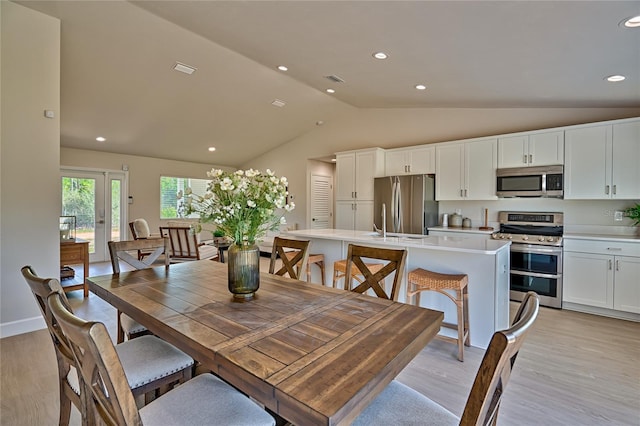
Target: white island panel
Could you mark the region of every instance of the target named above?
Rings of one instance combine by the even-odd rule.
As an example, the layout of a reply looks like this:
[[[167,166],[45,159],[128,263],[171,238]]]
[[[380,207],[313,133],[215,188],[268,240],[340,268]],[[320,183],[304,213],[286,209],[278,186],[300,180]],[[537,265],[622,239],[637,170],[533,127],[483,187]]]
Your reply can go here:
[[[322,253],[325,257],[327,284],[331,285],[333,274],[333,262],[346,258],[348,244],[355,244],[379,247],[408,249],[407,264],[403,274],[402,285],[398,301],[406,303],[406,278],[408,272],[418,267],[442,273],[463,273],[469,275],[469,313],[471,345],[482,348],[486,348],[494,332],[509,327],[509,242],[470,237],[448,236],[395,236],[384,238],[370,232],[333,229],[323,230],[299,230],[285,232],[289,236],[311,240],[310,253]],[[423,292],[420,305],[445,312],[445,322],[456,323],[456,307],[446,296],[432,292]],[[312,281],[319,283],[320,279],[316,268],[312,268]],[[343,288],[344,284],[341,280],[337,287]],[[390,287],[390,279],[386,286]]]

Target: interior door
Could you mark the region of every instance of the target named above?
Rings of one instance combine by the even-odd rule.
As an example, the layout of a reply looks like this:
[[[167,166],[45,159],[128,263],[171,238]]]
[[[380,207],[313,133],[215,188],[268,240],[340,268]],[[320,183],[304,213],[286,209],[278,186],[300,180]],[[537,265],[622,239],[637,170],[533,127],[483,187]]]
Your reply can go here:
[[[311,174],[310,209],[310,229],[328,229],[332,227],[332,216],[333,197],[332,178],[329,176]]]
[[[76,170],[64,169],[61,173],[62,198],[61,203],[61,215],[76,216],[76,238],[89,241],[89,252],[90,262],[99,262],[109,260],[107,241],[112,240],[120,240],[122,236],[126,236],[126,230],[123,226],[126,222],[126,174],[101,171]]]

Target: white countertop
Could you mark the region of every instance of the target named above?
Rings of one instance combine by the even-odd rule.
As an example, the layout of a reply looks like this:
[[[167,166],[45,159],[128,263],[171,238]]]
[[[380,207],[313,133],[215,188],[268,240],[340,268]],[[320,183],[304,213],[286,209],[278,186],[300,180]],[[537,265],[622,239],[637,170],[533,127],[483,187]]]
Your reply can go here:
[[[282,232],[287,235],[304,238],[312,238],[359,242],[372,244],[433,250],[486,254],[495,254],[499,251],[508,247],[511,241],[495,240],[473,237],[455,236],[425,236],[413,235],[409,237],[405,234],[400,236],[389,236],[384,238],[373,232],[336,229],[305,229]]]
[[[566,239],[578,239],[589,240],[608,241],[631,242],[636,243],[640,243],[640,236],[636,235],[615,235],[605,234],[583,233],[564,233],[563,237]]]
[[[462,227],[451,227],[436,226],[427,228],[430,231],[434,231],[451,232],[464,233],[483,234],[490,235],[495,232],[497,232],[497,229],[487,230],[481,230],[477,227],[466,228]]]

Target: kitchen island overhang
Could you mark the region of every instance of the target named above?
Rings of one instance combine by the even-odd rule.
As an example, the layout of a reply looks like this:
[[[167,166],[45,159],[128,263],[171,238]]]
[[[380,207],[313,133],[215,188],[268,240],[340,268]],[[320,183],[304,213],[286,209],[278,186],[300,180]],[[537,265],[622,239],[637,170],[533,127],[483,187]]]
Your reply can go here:
[[[407,250],[406,268],[403,272],[402,284],[398,301],[408,303],[406,297],[407,273],[417,267],[442,273],[467,274],[469,278],[469,316],[471,345],[485,349],[495,331],[508,328],[509,324],[509,241],[451,236],[427,236],[403,235],[382,237],[373,232],[333,229],[304,229],[284,232],[287,236],[311,240],[310,252],[324,254],[328,284],[333,276],[333,262],[346,258],[349,243],[376,247],[395,248],[402,248]],[[445,312],[445,322],[456,323],[456,307],[446,296],[433,292],[423,292],[421,296],[421,306]],[[454,331],[443,328],[441,333],[453,336]],[[343,289],[344,283],[342,279],[337,286]],[[320,282],[319,277],[314,276],[312,282]]]

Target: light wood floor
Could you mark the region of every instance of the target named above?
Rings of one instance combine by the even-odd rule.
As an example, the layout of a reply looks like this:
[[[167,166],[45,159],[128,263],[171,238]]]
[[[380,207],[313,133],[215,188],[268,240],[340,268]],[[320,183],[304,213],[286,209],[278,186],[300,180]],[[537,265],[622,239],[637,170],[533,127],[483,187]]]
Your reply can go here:
[[[631,322],[542,307],[539,317],[521,351],[502,403],[498,425],[640,425],[640,324]],[[58,417],[58,400],[55,358],[48,331],[42,330],[0,340],[0,375],[0,425],[55,425]],[[432,341],[397,378],[460,416],[483,353],[482,349],[466,348],[464,363],[457,361],[455,345],[440,341]],[[81,291],[67,293],[77,315],[105,322],[115,340],[115,309],[92,294],[83,300]],[[91,265],[91,276],[110,272],[110,264]],[[73,408],[71,425],[80,425],[79,413]],[[269,264],[263,259],[262,268]]]

